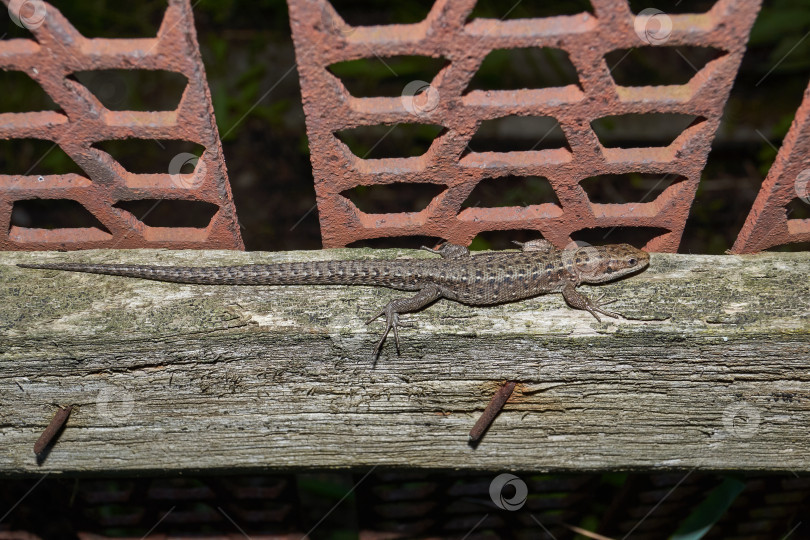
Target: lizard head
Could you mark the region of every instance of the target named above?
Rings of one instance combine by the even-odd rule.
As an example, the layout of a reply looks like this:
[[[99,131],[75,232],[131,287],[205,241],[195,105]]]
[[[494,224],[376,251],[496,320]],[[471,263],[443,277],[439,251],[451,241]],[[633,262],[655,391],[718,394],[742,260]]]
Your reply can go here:
[[[598,283],[607,282],[645,269],[649,264],[649,254],[628,244],[616,244],[603,246],[587,246],[577,248],[564,257],[568,259],[566,266],[572,266],[578,276],[580,281],[584,283]]]

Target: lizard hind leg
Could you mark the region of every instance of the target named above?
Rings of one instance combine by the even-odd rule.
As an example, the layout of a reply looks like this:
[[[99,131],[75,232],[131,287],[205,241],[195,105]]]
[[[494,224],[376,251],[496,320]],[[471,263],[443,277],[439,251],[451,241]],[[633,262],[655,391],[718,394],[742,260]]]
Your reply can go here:
[[[386,329],[374,348],[372,355],[374,359],[379,356],[382,346],[390,331],[393,330],[397,352],[399,356],[400,350],[398,331],[399,321],[399,314],[417,311],[425,307],[441,297],[441,290],[439,286],[435,284],[427,284],[416,295],[406,298],[399,298],[392,300],[370,319],[366,321],[366,325],[370,323],[385,314],[386,322]]]

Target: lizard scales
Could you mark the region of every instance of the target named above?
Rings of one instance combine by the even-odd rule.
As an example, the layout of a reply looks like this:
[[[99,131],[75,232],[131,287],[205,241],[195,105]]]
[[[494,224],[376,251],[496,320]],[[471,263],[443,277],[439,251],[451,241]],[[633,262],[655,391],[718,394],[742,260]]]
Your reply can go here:
[[[382,315],[386,315],[386,330],[373,352],[377,355],[389,331],[393,329],[399,350],[397,326],[399,314],[419,310],[441,297],[470,305],[489,305],[515,301],[553,292],[562,292],[567,302],[574,308],[587,310],[599,319],[598,313],[610,316],[619,316],[606,310],[574,289],[581,283],[602,283],[642,270],[649,262],[649,254],[625,244],[581,247],[571,250],[558,250],[545,240],[537,240],[523,244],[523,251],[488,252],[471,256],[466,247],[450,244],[427,250],[442,255],[441,259],[351,260],[316,261],[218,267],[182,267],[69,263],[19,264],[27,268],[48,269],[111,275],[179,283],[217,285],[352,285],[378,286],[407,291],[418,291],[414,297],[391,300],[371,321]]]
[[[213,285],[356,285],[377,286],[406,291],[417,291],[432,283],[444,288],[445,298],[473,305],[488,305],[528,298],[542,293],[559,292],[564,282],[562,275],[565,271],[561,261],[545,254],[525,253],[488,253],[471,257],[475,264],[463,263],[454,259],[355,260],[315,261],[220,267],[181,267],[138,265],[118,265],[66,263],[22,265],[29,268],[50,269],[110,275],[179,283]]]

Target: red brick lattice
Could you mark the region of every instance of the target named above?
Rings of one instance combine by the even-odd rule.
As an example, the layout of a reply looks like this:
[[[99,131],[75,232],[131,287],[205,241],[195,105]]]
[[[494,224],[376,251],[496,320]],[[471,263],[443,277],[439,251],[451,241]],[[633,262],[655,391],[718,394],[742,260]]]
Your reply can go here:
[[[425,20],[416,24],[349,27],[326,0],[288,0],[308,130],[324,247],[344,246],[354,241],[387,236],[427,235],[466,245],[480,232],[492,230],[534,229],[559,246],[567,245],[575,231],[589,228],[622,226],[663,228],[667,231],[647,243],[646,250],[676,251],[706,158],[760,2],[753,0],[719,0],[707,14],[633,14],[624,0],[592,0],[594,13],[538,19],[497,20],[481,18],[467,22],[474,0],[437,0]],[[578,73],[579,85],[505,91],[464,91],[486,55],[494,49],[545,47],[565,50]],[[326,68],[335,63],[362,58],[402,55],[438,57],[449,60],[424,93],[413,96],[356,98]],[[633,87],[618,86],[610,75],[605,53],[649,45],[714,47],[725,54],[707,64],[684,85]],[[482,121],[511,115],[553,117],[558,121],[571,149],[510,152],[473,152],[460,157]],[[446,127],[424,155],[407,158],[360,159],[334,133],[359,126],[398,123],[427,123]],[[667,147],[606,148],[598,141],[590,122],[611,115],[672,113],[693,115],[697,119]],[[460,208],[480,179],[509,175],[536,175],[548,178],[562,206],[550,204],[505,208]],[[360,185],[401,183],[432,183],[447,186],[422,212],[372,215],[362,212],[340,193]],[[635,172],[686,177],[648,203],[594,204],[578,183],[590,176]]]
[[[38,0],[2,0],[7,6],[24,11],[17,14],[36,39],[0,40],[0,69],[23,71],[43,88],[62,110],[0,114],[0,139],[32,138],[53,141],[88,175],[0,175],[0,249],[9,250],[160,247],[173,248],[218,248],[243,249],[221,147],[188,0],[170,0],[156,37],[139,39],[90,39],[83,37],[55,7]],[[115,111],[107,109],[87,88],[68,77],[71,73],[116,69],[161,70],[183,74],[189,82],[175,111]],[[134,174],[124,169],[113,157],[91,145],[100,141],[129,138],[190,141],[206,148],[201,157],[179,155],[180,161],[165,174]],[[109,232],[96,228],[39,229],[10,226],[13,202],[31,199],[66,199],[78,202],[99,220]],[[205,228],[147,226],[133,214],[113,206],[119,201],[174,199],[206,202],[216,205],[219,209]],[[196,160],[194,173],[181,174],[179,168],[191,159]]]
[[[810,241],[810,219],[788,219],[787,205],[797,198],[810,205],[810,86],[808,86],[790,129],[764,182],[747,219],[731,251],[733,253],[752,253],[783,244]]]

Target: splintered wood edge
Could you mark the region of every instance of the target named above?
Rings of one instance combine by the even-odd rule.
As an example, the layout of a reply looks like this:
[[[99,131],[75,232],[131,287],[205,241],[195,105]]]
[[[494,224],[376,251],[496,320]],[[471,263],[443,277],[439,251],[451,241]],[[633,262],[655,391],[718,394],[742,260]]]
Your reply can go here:
[[[366,287],[256,287],[179,285],[124,278],[17,268],[16,263],[54,261],[212,266],[300,260],[382,257],[433,257],[417,250],[344,250],[279,253],[216,251],[119,250],[0,254],[0,435],[0,475],[55,471],[81,473],[393,467],[452,469],[563,471],[696,469],[808,472],[810,403],[807,366],[810,355],[810,253],[768,253],[750,256],[706,256],[653,254],[649,270],[607,286],[580,288],[588,296],[605,295],[626,319],[596,321],[589,314],[569,309],[559,294],[483,309],[442,301],[404,319],[415,326],[401,329],[402,356],[396,356],[391,338],[375,364],[369,355],[382,327],[379,322],[367,326],[362,322],[389,299],[409,293]],[[514,392],[477,447],[468,446],[468,434],[496,390],[506,381],[518,381]],[[39,463],[32,448],[60,405],[77,405],[62,433]]]

